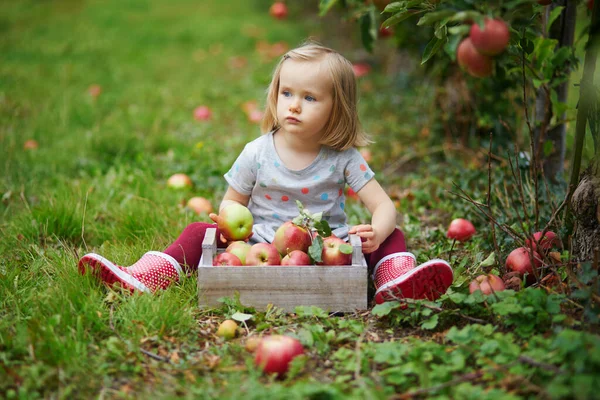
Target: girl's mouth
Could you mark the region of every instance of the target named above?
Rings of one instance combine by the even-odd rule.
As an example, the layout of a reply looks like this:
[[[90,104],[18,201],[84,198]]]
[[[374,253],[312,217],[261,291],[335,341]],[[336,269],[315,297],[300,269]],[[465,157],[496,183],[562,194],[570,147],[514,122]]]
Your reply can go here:
[[[286,120],[287,121],[291,123],[300,123],[300,120],[297,119],[293,117],[287,117]]]

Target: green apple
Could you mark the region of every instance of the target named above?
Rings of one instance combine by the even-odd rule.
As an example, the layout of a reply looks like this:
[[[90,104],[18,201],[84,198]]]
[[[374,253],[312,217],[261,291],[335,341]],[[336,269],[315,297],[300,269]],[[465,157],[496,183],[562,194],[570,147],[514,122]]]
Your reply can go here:
[[[232,203],[222,209],[216,219],[217,225],[221,234],[228,240],[232,241],[245,240],[252,234],[253,222],[253,217],[248,208],[238,203]]]

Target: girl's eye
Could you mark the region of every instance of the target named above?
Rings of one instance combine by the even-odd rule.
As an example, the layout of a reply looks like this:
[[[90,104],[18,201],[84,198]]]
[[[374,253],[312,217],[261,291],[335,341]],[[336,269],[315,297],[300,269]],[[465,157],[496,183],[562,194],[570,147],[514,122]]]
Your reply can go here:
[[[282,94],[284,97],[287,97],[291,96],[290,92],[288,91],[283,91]]]
[[[310,102],[316,101],[316,99],[314,97],[310,96],[306,96],[305,99]]]

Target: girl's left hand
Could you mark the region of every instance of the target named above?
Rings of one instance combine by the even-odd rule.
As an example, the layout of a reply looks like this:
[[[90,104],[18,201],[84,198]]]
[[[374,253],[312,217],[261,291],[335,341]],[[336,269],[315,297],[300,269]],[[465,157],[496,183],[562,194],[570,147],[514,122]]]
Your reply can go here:
[[[362,244],[362,250],[364,254],[368,254],[378,249],[380,245],[380,241],[374,228],[369,224],[363,224],[361,225],[357,225],[350,228],[349,234],[355,234],[361,238]]]

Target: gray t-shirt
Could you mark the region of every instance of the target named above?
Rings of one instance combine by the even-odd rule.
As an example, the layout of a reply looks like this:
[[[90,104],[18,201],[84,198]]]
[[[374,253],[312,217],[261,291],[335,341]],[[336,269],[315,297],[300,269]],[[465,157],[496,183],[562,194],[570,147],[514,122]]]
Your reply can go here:
[[[335,235],[346,240],[348,233],[346,222],[344,188],[346,183],[357,193],[374,175],[367,163],[355,147],[344,151],[338,151],[326,146],[322,146],[320,152],[312,163],[302,170],[291,170],[285,167],[275,149],[273,131],[248,143],[231,168],[224,176],[229,185],[239,193],[251,196],[248,207],[254,218],[253,235],[250,242],[265,242],[272,243],[276,229],[285,222],[294,219],[299,213],[296,203],[298,199],[312,213],[323,212],[323,218],[327,220]]]

